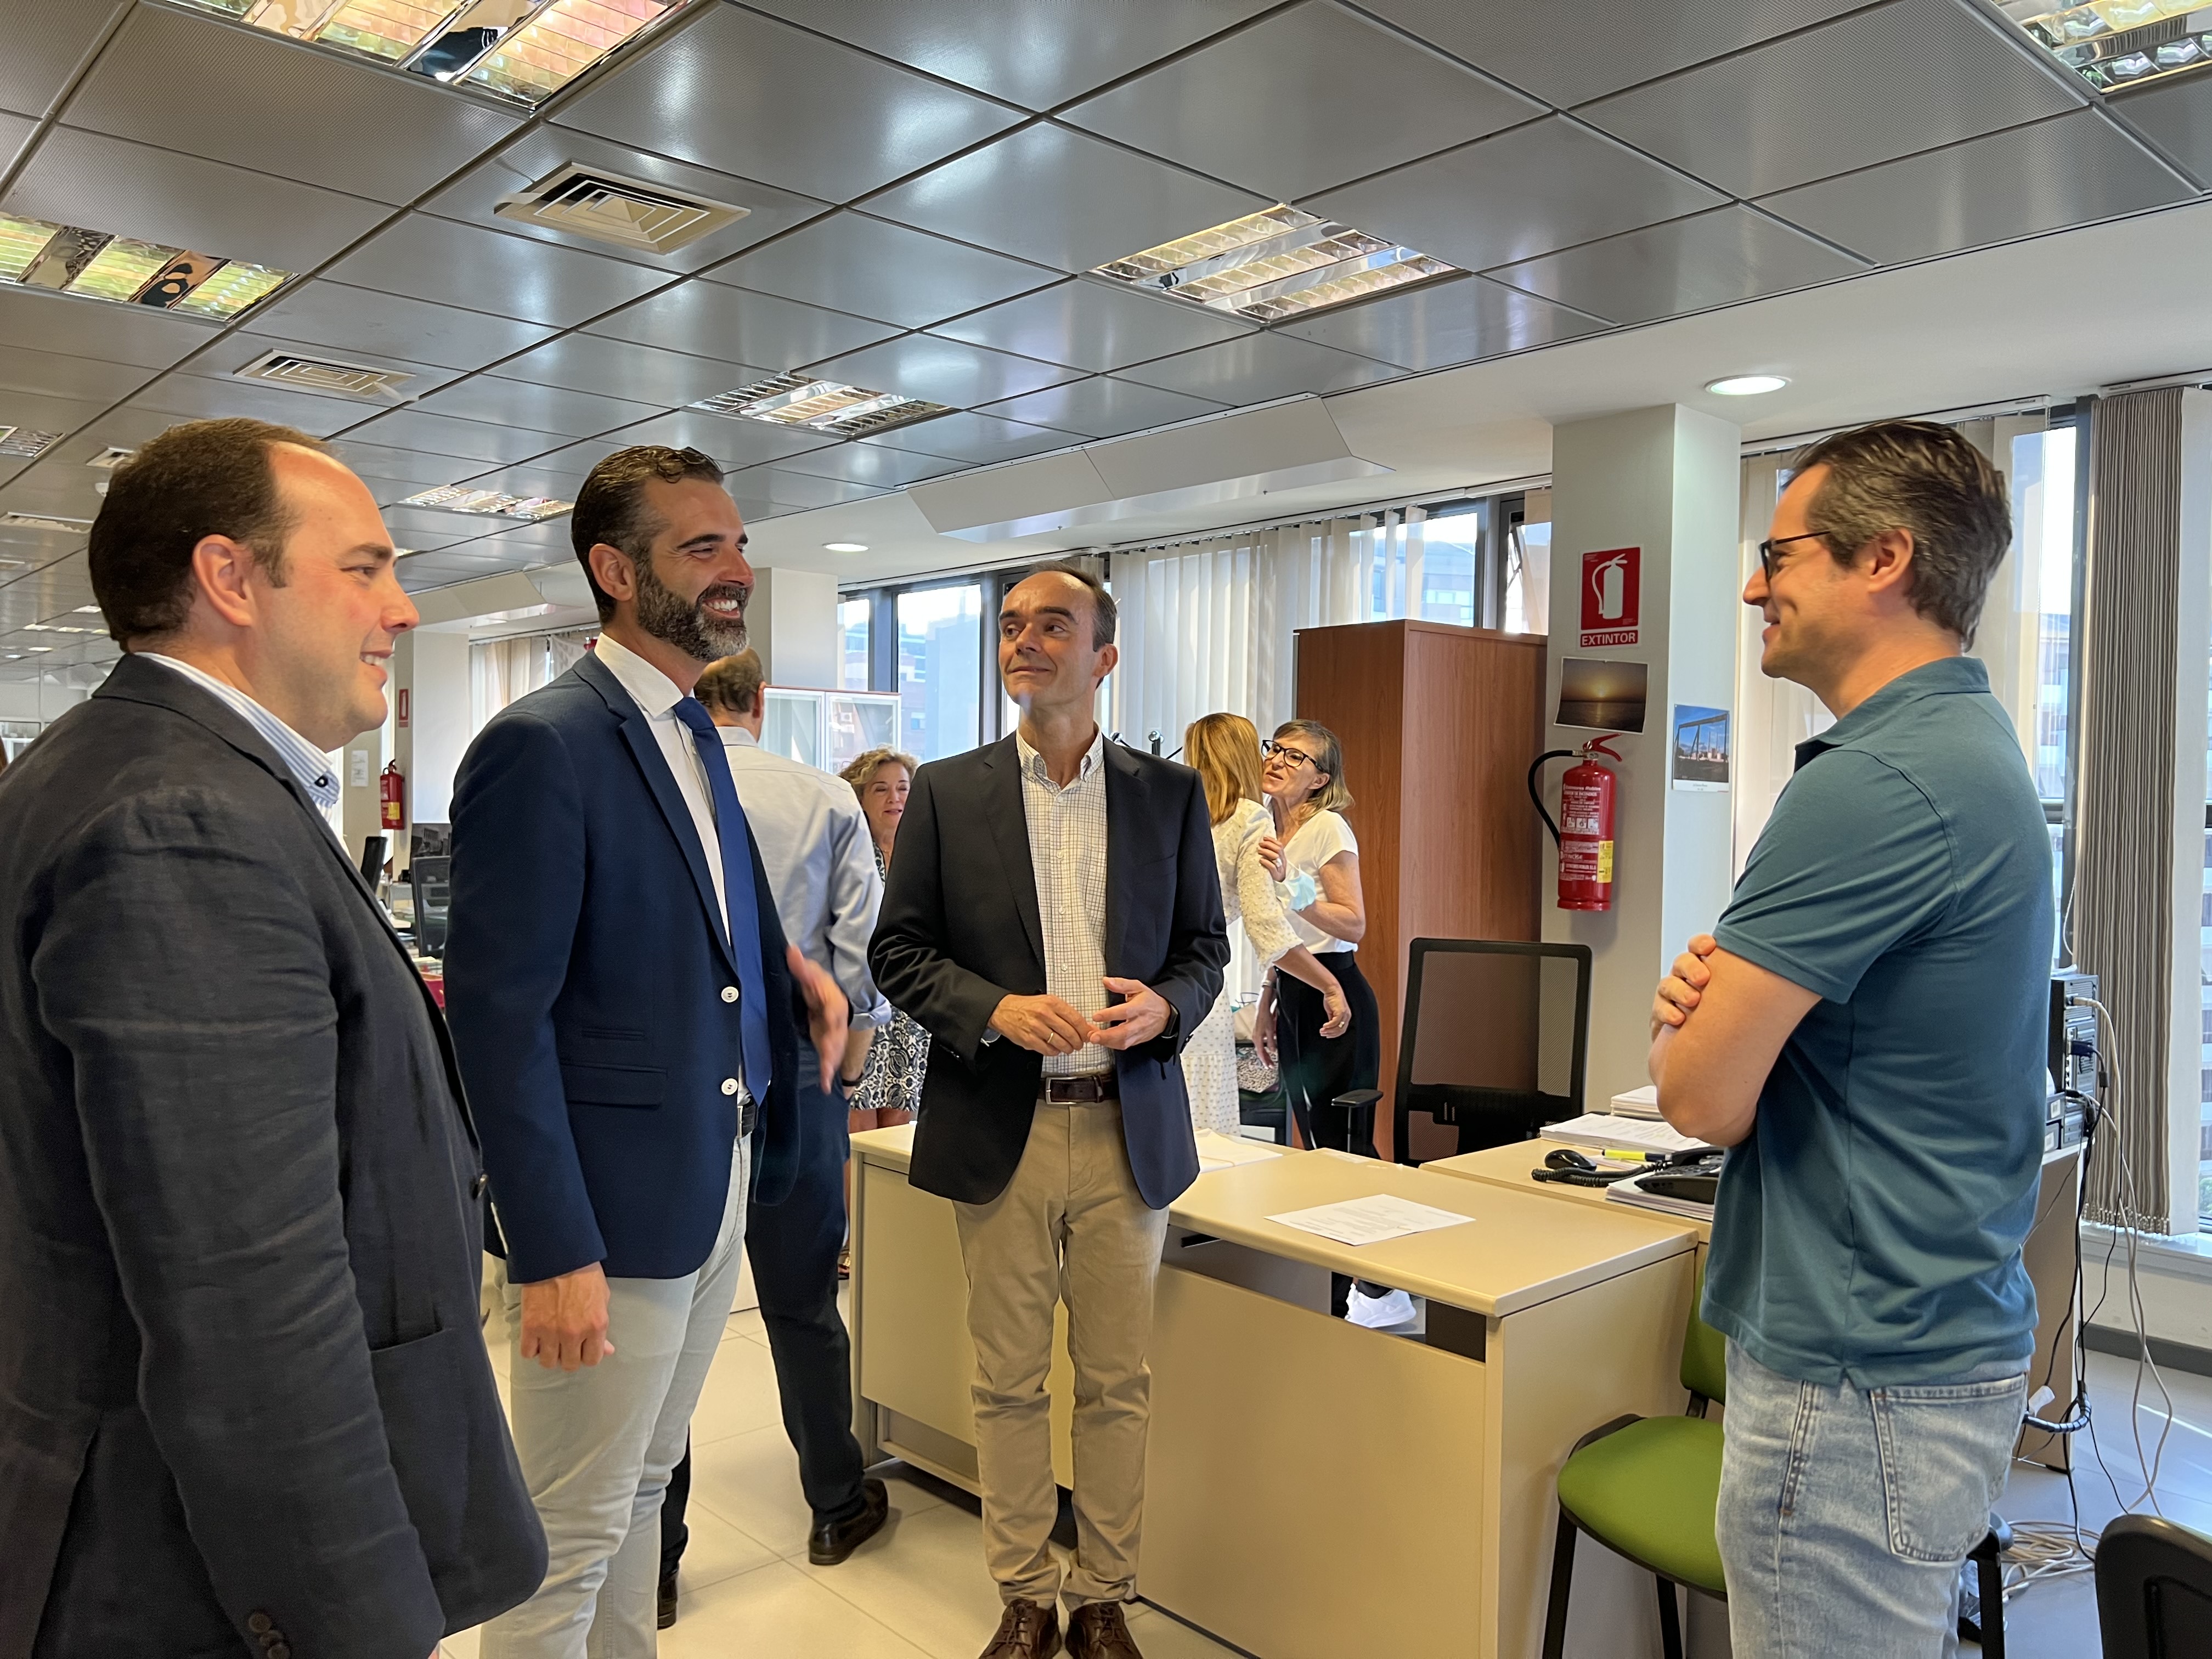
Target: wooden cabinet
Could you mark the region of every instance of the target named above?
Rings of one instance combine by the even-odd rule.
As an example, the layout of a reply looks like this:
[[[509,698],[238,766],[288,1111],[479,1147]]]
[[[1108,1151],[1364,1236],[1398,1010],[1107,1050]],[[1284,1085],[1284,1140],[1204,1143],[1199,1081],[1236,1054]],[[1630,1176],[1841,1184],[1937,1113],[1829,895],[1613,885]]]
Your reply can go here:
[[[1408,944],[1416,936],[1532,940],[1539,939],[1541,824],[1526,792],[1526,771],[1543,747],[1546,637],[1404,620],[1299,630],[1295,637],[1297,716],[1328,726],[1342,744],[1369,920],[1358,958],[1381,1006],[1384,1103],[1376,1118],[1378,1147],[1391,1157],[1389,1096],[1395,1084]]]

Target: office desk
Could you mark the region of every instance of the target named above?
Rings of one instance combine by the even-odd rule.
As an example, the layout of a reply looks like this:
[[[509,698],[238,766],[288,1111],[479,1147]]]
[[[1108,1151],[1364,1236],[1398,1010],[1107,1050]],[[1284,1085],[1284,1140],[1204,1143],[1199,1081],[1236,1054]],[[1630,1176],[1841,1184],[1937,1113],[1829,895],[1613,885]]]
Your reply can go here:
[[[1669,1413],[1683,1409],[1674,1353],[1689,1306],[1694,1232],[1661,1216],[1568,1212],[1546,1197],[1324,1152],[1284,1152],[1203,1175],[1172,1208],[1151,1348],[1153,1408],[1139,1594],[1155,1605],[1262,1659],[1420,1654],[1426,1659],[1533,1659],[1540,1645],[1559,1463],[1580,1436],[1622,1413]],[[852,1289],[857,1433],[870,1455],[895,1455],[973,1492],[975,1486],[964,1279],[951,1205],[907,1185],[911,1127],[856,1134]],[[1578,1554],[1572,1655],[1656,1656],[1650,1579],[1595,1546]],[[1471,1217],[1470,1224],[1355,1249],[1267,1220],[1269,1214],[1385,1192]],[[1425,1340],[1368,1332],[1327,1314],[1330,1273],[1354,1273],[1428,1298]],[[1056,1474],[1069,1483],[1069,1382],[1063,1331],[1052,1376]]]
[[[2072,1400],[2075,1382],[2076,1333],[2080,1311],[2075,1295],[2076,1217],[2081,1149],[2078,1145],[2045,1154],[2035,1219],[2023,1247],[2024,1260],[2036,1291],[2039,1310],[2038,1345],[2030,1369],[2031,1392],[2047,1385],[2055,1398],[2039,1411],[2063,1415]],[[1422,1170],[1613,1211],[1646,1213],[1607,1200],[1601,1189],[1534,1181],[1531,1173],[1559,1143],[1537,1139],[1479,1151],[1422,1164]],[[2014,1455],[2061,1471],[2069,1468],[2069,1437],[2024,1428]],[[1684,1218],[1680,1223],[1696,1231],[1701,1250],[1711,1240],[1711,1224]]]

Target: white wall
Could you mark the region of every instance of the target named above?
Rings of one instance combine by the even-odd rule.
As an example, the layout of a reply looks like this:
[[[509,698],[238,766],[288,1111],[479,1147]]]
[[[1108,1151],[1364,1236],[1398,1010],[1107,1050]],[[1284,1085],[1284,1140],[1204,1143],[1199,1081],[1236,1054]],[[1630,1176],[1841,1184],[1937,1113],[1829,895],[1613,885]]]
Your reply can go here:
[[[1738,428],[1693,410],[1663,405],[1566,424],[1555,428],[1547,705],[1556,709],[1562,661],[1572,657],[1642,662],[1650,667],[1645,731],[1612,740],[1617,752],[1615,905],[1610,913],[1570,913],[1556,908],[1556,854],[1545,845],[1543,938],[1591,946],[1593,978],[1586,1101],[1595,1105],[1645,1082],[1649,1006],[1656,981],[1690,935],[1711,927],[1729,893],[1731,828],[1728,793],[1671,791],[1668,776],[1669,719],[1675,702],[1729,708],[1734,691],[1740,467]],[[1639,639],[1634,647],[1580,648],[1581,560],[1586,552],[1632,546],[1642,550]],[[1552,724],[1544,748],[1572,749],[1598,733]],[[1561,761],[1548,767],[1547,803],[1556,803]]]
[[[70,707],[84,701],[90,692],[40,680],[0,682],[0,720],[51,721]]]
[[[393,729],[397,757],[408,784],[408,822],[449,823],[453,781],[471,736],[471,641],[466,634],[423,630],[402,636],[394,652],[394,690],[404,687],[409,691],[409,723]]]
[[[751,645],[761,655],[767,680],[775,685],[834,689],[840,681],[839,641],[836,622],[837,587],[834,574],[786,568],[760,568],[746,615]]]

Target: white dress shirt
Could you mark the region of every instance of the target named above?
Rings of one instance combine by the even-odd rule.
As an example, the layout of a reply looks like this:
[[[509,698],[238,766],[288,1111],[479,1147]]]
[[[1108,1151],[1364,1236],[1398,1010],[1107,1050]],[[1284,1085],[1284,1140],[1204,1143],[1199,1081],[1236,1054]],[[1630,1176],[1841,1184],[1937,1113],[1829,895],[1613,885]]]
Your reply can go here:
[[[763,861],[787,939],[832,975],[848,1000],[854,1028],[887,1024],[892,1011],[874,984],[867,963],[867,950],[878,918],[883,890],[867,824],[854,792],[842,778],[761,748],[749,730],[725,726],[720,730],[738,794]]]
[[[320,811],[326,812],[338,800],[341,787],[325,753],[248,695],[187,662],[152,651],[134,653],[161,665],[210,693],[242,718],[272,747],[292,775]]]
[[[1108,859],[1108,821],[1103,733],[1095,733],[1073,779],[1064,789],[1053,784],[1044,757],[1017,732],[1016,740],[1023,781],[1022,795],[1045,949],[1047,991],[1089,1018],[1110,1005],[1104,986],[1103,937]],[[1093,1042],[1066,1055],[1046,1055],[1042,1068],[1046,1076],[1091,1075],[1113,1070],[1113,1053]]]
[[[644,714],[694,822],[727,937],[728,910],[718,829],[710,788],[690,731],[676,718],[674,708],[685,696],[665,673],[604,633],[599,638],[593,654],[615,677]]]

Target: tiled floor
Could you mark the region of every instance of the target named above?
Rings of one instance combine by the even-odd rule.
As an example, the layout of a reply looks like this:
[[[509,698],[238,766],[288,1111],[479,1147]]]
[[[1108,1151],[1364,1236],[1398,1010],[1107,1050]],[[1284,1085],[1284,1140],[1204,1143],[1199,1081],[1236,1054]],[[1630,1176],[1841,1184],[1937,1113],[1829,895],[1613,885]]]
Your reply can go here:
[[[975,1516],[911,1480],[891,1481],[892,1523],[842,1566],[818,1570],[805,1561],[806,1512],[799,1493],[795,1461],[780,1424],[769,1352],[756,1313],[734,1313],[694,1422],[695,1471],[679,1623],[660,1638],[666,1659],[975,1659],[997,1623],[999,1600],[983,1566]],[[2128,1420],[2138,1371],[2133,1362],[2094,1354],[2088,1370],[2106,1472],[2083,1435],[2075,1479],[2084,1527],[2101,1527],[2126,1504],[2136,1508],[2143,1480]],[[2159,1498],[2170,1517],[2212,1532],[2212,1379],[2166,1372],[2174,1413],[2159,1481]],[[2008,1629],[2015,1659],[2092,1659],[2100,1651],[2092,1582],[2085,1574],[2031,1586],[2010,1604]],[[1152,1610],[1138,1608],[1130,1625],[1150,1659],[1228,1659],[1231,1650]],[[2018,1464],[2002,1511],[2012,1520],[2069,1518],[2066,1480],[2052,1472]],[[2138,1419],[2147,1457],[2162,1419],[2163,1403],[2146,1379]],[[468,1633],[445,1644],[453,1659],[476,1659],[476,1637]]]

